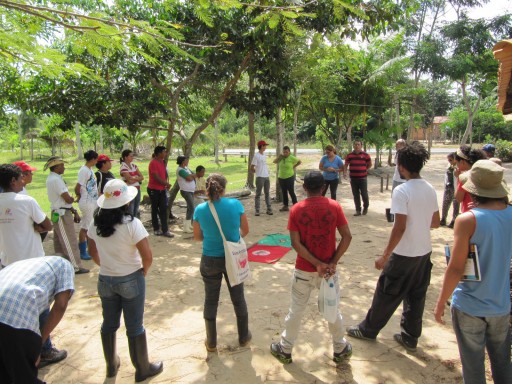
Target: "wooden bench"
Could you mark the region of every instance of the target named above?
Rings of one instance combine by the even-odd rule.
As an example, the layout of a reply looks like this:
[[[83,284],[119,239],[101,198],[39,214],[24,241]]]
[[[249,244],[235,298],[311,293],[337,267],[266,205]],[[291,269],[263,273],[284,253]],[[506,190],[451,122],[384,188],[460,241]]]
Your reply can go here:
[[[244,158],[244,162],[247,163],[247,161],[248,153],[240,152],[239,153],[233,152],[223,152],[222,154],[224,157],[224,161],[227,162],[228,160],[228,156],[233,156],[231,155],[239,156],[242,158]]]

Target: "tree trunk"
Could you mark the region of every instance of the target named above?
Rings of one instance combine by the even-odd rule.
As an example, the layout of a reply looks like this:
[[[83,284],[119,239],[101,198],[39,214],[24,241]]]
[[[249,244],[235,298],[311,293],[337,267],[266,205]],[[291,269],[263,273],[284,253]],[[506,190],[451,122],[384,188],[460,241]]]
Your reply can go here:
[[[284,140],[284,126],[282,118],[282,107],[278,107],[276,114],[276,133],[277,131],[276,140],[276,145],[275,156],[277,157],[281,152],[283,146]],[[281,190],[277,176],[279,170],[279,166],[280,165],[276,164],[276,178],[275,182],[276,196],[276,202],[282,202],[283,198]]]
[[[478,95],[478,98],[474,108],[472,108],[467,93],[466,86],[466,82],[464,79],[461,83],[461,88],[463,97],[463,101],[468,115],[468,120],[467,124],[466,129],[460,143],[462,145],[466,144],[469,136],[470,141],[470,145],[472,145],[472,141],[473,121],[475,115],[478,110],[481,100],[481,95]]]
[[[77,158],[78,160],[82,160],[83,158],[83,154],[80,136],[80,124],[77,120],[75,123],[75,132],[77,151]],[[62,148],[61,151],[62,153]]]
[[[255,188],[254,181],[254,173],[250,171],[252,160],[254,156],[256,143],[255,136],[255,130],[254,125],[255,119],[255,115],[253,111],[250,111],[248,117],[249,144],[249,152],[248,161],[247,176],[246,187],[252,190]],[[254,77],[251,75],[249,75],[249,94],[252,102],[253,100],[252,91],[254,88]]]

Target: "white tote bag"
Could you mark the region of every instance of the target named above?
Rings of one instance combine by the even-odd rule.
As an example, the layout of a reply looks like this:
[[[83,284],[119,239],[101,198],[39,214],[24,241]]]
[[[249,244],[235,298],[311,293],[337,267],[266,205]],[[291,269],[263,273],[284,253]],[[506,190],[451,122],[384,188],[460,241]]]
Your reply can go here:
[[[208,203],[212,214],[222,236],[225,253],[225,264],[230,286],[234,286],[242,283],[246,280],[250,278],[251,274],[250,272],[248,256],[246,244],[241,236],[238,242],[233,242],[227,241],[223,233],[221,225],[214,205],[210,201]]]

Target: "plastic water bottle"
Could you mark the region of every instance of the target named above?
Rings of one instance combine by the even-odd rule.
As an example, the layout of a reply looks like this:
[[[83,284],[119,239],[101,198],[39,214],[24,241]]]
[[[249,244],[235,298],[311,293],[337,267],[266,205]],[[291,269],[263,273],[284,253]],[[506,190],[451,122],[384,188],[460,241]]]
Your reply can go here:
[[[335,324],[338,310],[338,299],[336,289],[334,285],[334,280],[331,276],[326,282],[324,288],[324,317],[327,321]]]
[[[445,246],[445,255],[447,264],[448,264],[451,256],[450,246],[447,243]]]

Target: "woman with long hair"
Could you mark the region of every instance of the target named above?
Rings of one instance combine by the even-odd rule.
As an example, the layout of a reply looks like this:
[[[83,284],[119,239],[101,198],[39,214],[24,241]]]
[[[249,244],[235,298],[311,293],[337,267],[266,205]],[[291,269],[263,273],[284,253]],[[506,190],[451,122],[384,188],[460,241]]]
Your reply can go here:
[[[136,196],[130,204],[130,211],[132,216],[140,218],[139,208],[141,197],[140,187],[141,183],[144,179],[144,177],[138,167],[133,162],[134,155],[132,150],[128,149],[124,149],[121,155],[120,162],[121,163],[120,170],[120,174],[123,180],[128,186],[132,186],[137,188],[138,192]]]
[[[128,210],[129,204],[138,193],[136,187],[128,186],[121,180],[110,180],[105,186],[103,195],[97,201],[98,208],[94,214],[94,219],[89,228],[89,251],[95,263],[100,266],[98,281],[98,292],[102,305],[103,322],[101,328],[101,337],[107,370],[106,377],[115,377],[121,363],[116,351],[116,332],[120,325],[120,318],[123,313],[131,360],[136,370],[135,377],[136,383],[163,371],[163,362],[149,363],[146,335],[143,320],[145,297],[145,278],[152,263],[152,254],[148,239],[148,233],[139,219],[133,217]]]
[[[344,172],[343,164],[343,160],[337,155],[334,146],[328,144],[325,149],[325,155],[321,159],[319,165],[319,170],[323,172],[323,176],[325,181],[325,186],[321,196],[325,196],[328,187],[330,190],[331,199],[336,200],[336,194],[339,182],[339,174]]]
[[[206,328],[206,338],[205,345],[208,352],[216,352],[217,344],[216,319],[220,292],[223,276],[226,281],[237,320],[238,338],[240,346],[244,347],[249,343],[252,337],[248,327],[248,312],[244,294],[244,283],[234,286],[230,285],[225,266],[225,253],[222,238],[209,206],[206,202],[197,206],[194,213],[193,227],[195,240],[203,241],[202,254],[200,269],[204,284],[205,292],[205,297],[203,314]],[[206,179],[207,198],[214,206],[217,212],[226,241],[239,242],[240,236],[245,237],[249,231],[248,221],[243,206],[238,200],[224,197],[227,181],[222,174],[212,174]]]
[[[457,165],[457,168],[454,172],[454,176],[459,177],[463,173],[469,171],[477,160],[487,159],[485,153],[479,149],[473,149],[466,145],[462,145],[456,152],[455,157],[455,161]],[[455,198],[460,204],[460,212],[463,213],[469,210],[474,206],[470,196],[462,187],[463,185],[459,179],[455,193]]]
[[[149,182],[147,187],[147,191],[151,202],[151,216],[153,229],[156,236],[164,236],[170,238],[175,236],[169,231],[168,227],[167,208],[168,204],[167,191],[170,187],[167,170],[164,160],[167,154],[167,149],[163,146],[157,146],[154,150],[153,157],[149,164],[148,170],[149,176]]]
[[[196,180],[197,176],[188,168],[189,160],[188,156],[178,156],[176,163],[179,165],[176,171],[176,174],[181,196],[185,199],[187,206],[186,217],[184,221],[183,228],[183,232],[188,233],[192,233],[192,222],[194,210],[194,194],[196,187]]]

